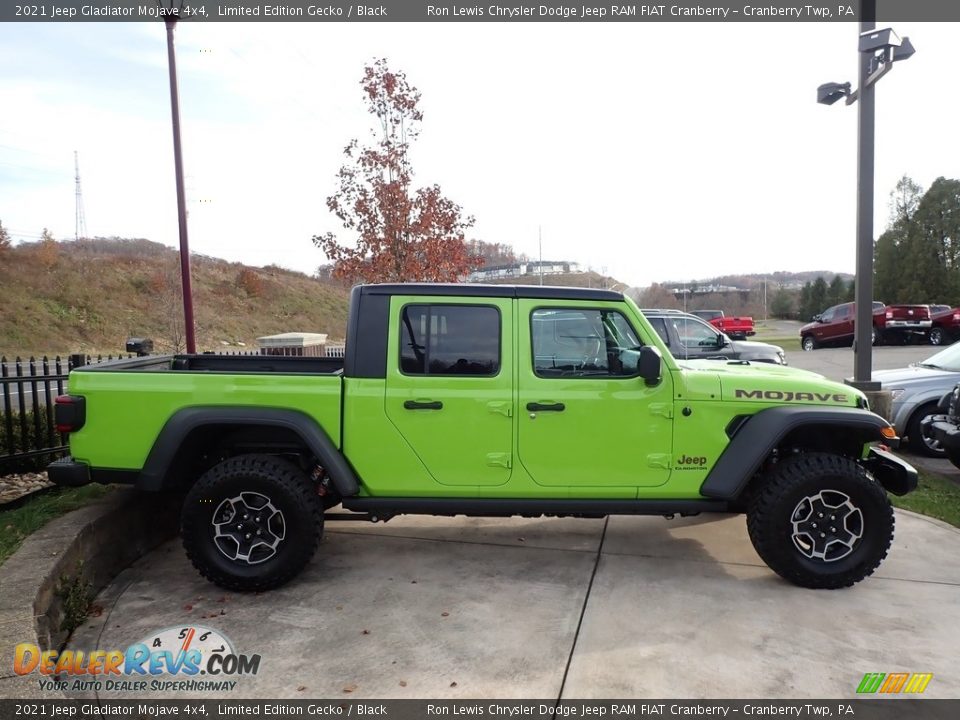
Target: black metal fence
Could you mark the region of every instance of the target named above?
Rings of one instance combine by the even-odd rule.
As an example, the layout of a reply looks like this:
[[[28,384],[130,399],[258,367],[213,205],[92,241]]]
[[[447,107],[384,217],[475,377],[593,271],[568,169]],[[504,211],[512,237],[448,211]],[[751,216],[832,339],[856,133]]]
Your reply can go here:
[[[10,360],[0,356],[0,475],[41,470],[56,457],[66,451],[66,437],[57,432],[54,421],[54,406],[56,397],[66,392],[68,372],[75,366],[116,359],[113,355],[93,357],[79,354],[63,359],[58,356],[52,359],[48,357]]]

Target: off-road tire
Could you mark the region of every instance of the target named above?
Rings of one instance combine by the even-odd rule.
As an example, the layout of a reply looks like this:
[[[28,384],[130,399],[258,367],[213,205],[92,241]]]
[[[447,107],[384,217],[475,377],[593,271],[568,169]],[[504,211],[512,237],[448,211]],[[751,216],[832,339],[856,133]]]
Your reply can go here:
[[[799,586],[816,589],[835,589],[851,586],[873,573],[888,552],[894,533],[893,510],[884,490],[865,470],[852,459],[828,453],[805,453],[787,459],[777,464],[754,491],[747,513],[748,532],[756,552],[771,569],[782,577]],[[793,537],[793,514],[803,500],[822,491],[832,491],[844,493],[862,514],[862,535],[848,555],[833,561],[806,557],[795,544]]]
[[[815,338],[811,335],[807,335],[802,338],[801,345],[802,351],[811,351],[817,349],[818,344]]]
[[[932,402],[924,405],[917,409],[912,416],[907,426],[907,431],[908,441],[911,449],[919,454],[931,457],[942,458],[946,457],[946,451],[942,446],[937,449],[930,447],[924,439],[921,424],[922,420],[929,415],[937,414],[937,402]]]
[[[201,575],[224,589],[239,591],[263,591],[281,586],[297,575],[311,559],[322,536],[323,524],[323,506],[309,477],[297,466],[279,457],[259,454],[250,454],[229,458],[207,471],[190,490],[186,497],[181,515],[181,536],[187,555]],[[241,493],[249,493],[268,498],[273,507],[280,513],[283,535],[272,556],[255,564],[228,558],[215,542],[214,516],[221,504]]]

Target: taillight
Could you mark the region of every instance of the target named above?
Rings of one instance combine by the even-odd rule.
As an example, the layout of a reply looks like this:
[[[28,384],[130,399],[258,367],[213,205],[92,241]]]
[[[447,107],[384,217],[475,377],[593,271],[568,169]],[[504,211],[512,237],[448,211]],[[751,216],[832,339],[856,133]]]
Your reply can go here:
[[[954,312],[952,318],[953,316],[953,320],[958,321],[960,321],[960,312]]]
[[[888,310],[887,312],[886,310],[885,317],[888,319],[892,319],[893,317],[893,312],[890,310]]]
[[[61,433],[68,433],[75,432],[82,428],[85,422],[85,400],[82,396],[60,395],[55,400],[54,418],[57,431]]]

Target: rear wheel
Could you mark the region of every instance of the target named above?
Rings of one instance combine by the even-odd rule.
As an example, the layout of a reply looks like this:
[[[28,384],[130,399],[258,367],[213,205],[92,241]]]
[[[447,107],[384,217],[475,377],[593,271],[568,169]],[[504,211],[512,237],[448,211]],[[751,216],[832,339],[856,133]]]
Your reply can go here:
[[[878,331],[876,327],[872,327],[871,332],[871,343],[873,346],[882,345],[884,340],[883,332]]]
[[[802,338],[802,343],[801,343],[803,351],[812,351],[817,348],[817,343],[815,339],[812,335],[807,335]]]
[[[323,525],[323,507],[313,484],[300,468],[276,456],[264,455],[242,455],[225,460],[205,473],[188,492],[181,516],[181,533],[187,555],[200,574],[220,586],[230,590],[257,591],[275,588],[289,581],[309,562],[321,537]]]
[[[832,589],[850,586],[872,574],[886,555],[892,541],[894,526],[893,510],[883,488],[870,477],[864,468],[850,458],[826,453],[804,453],[778,463],[752,496],[747,514],[748,531],[755,550],[771,569],[786,579],[802,587]]]
[[[933,457],[946,457],[946,452],[938,440],[929,431],[925,433],[922,422],[926,417],[937,413],[937,403],[933,402],[922,406],[914,412],[907,426],[907,433],[911,449],[921,454]]]

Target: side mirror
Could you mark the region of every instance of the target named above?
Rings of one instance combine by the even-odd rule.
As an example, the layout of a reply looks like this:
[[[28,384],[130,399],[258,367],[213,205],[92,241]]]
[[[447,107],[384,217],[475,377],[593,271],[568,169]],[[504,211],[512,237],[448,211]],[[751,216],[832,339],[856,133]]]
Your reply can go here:
[[[819,314],[817,314],[812,317],[812,321],[817,322],[822,322],[822,316]]]
[[[721,348],[725,347],[730,344],[728,339],[723,332],[717,334],[717,347]]]
[[[640,349],[638,361],[638,373],[645,381],[647,385],[654,385],[658,384],[661,378],[662,366],[662,357],[660,352],[656,347],[650,346],[644,346]]]

